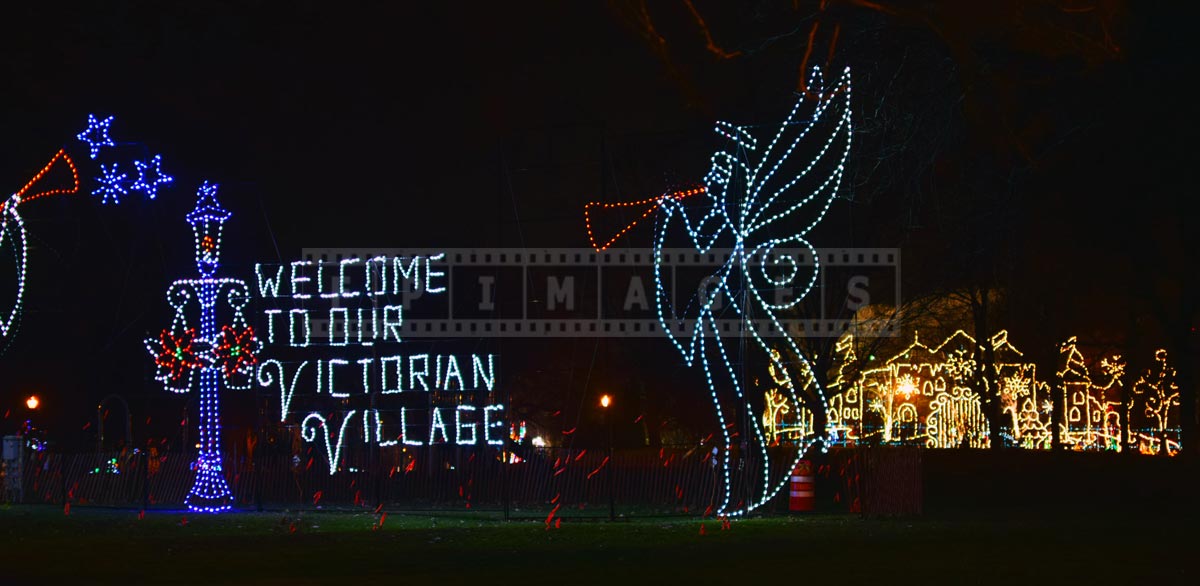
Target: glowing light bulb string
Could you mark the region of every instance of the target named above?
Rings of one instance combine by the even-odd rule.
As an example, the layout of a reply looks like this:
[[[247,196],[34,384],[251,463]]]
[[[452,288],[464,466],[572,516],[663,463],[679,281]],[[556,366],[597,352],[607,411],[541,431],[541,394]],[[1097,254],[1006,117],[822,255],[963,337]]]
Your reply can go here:
[[[27,233],[21,216],[17,209],[21,204],[54,195],[69,195],[77,193],[80,187],[78,170],[73,161],[64,149],[60,149],[41,170],[40,170],[16,192],[4,201],[0,202],[0,248],[11,246],[16,268],[16,290],[11,307],[6,310],[0,308],[0,338],[11,339],[10,335],[20,315],[26,286],[25,278],[28,267]],[[36,190],[34,188],[54,170],[60,161],[70,173],[70,186]]]
[[[649,216],[659,209],[664,200],[680,201],[686,198],[706,192],[706,188],[701,186],[667,193],[653,198],[635,201],[609,203],[594,201],[586,203],[584,210],[585,222],[590,244],[596,252],[602,252],[610,247],[619,239],[638,224],[643,219]],[[591,212],[592,208],[599,208],[605,210],[645,205],[652,204],[638,217],[614,234],[611,238],[601,245],[597,243],[593,227]]]

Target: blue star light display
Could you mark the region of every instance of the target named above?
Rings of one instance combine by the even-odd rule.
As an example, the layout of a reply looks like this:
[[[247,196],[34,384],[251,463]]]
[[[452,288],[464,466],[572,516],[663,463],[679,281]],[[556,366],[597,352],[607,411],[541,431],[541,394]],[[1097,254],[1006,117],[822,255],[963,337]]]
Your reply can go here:
[[[159,185],[173,182],[173,177],[165,174],[161,171],[161,155],[156,155],[146,163],[139,161],[134,161],[134,165],[138,173],[138,178],[130,185],[130,190],[141,191],[147,195],[150,200],[155,199]]]
[[[100,165],[101,175],[98,179],[100,185],[92,191],[92,195],[100,195],[102,198],[102,204],[107,204],[110,196],[114,203],[119,203],[119,195],[123,195],[127,194],[127,189],[121,184],[127,179],[127,175],[123,173],[118,173],[118,164],[114,163],[111,167],[107,167],[103,164]]]
[[[88,125],[86,129],[77,135],[78,140],[88,143],[90,150],[90,158],[95,159],[101,148],[105,146],[116,146],[108,134],[110,125],[114,117],[110,116],[99,122],[93,114],[88,114]]]
[[[224,210],[216,200],[216,195],[219,188],[219,184],[211,184],[206,180],[202,184],[197,191],[198,204],[195,210],[189,214],[189,223],[211,219],[215,219],[221,222],[226,221],[230,215],[229,211]]]

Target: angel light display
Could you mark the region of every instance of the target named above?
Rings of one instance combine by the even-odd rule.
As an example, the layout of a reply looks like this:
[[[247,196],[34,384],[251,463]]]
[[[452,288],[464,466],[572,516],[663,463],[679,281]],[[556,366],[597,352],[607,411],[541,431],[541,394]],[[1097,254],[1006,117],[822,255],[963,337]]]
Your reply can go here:
[[[724,489],[717,508],[718,515],[740,515],[754,510],[777,494],[804,453],[815,445],[825,450],[825,439],[809,432],[787,462],[772,462],[767,449],[769,439],[757,414],[764,412],[765,394],[744,384],[742,342],[748,337],[745,354],[756,351],[795,383],[779,386],[796,413],[809,401],[818,401],[821,412],[827,412],[825,395],[812,376],[810,366],[780,317],[795,311],[818,280],[817,255],[806,237],[828,210],[839,187],[851,145],[850,74],[848,67],[828,86],[819,68],[813,68],[807,89],[765,145],[758,140],[756,128],[718,122],[714,131],[726,139],[726,148],[714,153],[703,191],[687,201],[663,195],[655,239],[656,306],[662,328],[690,366],[701,364],[722,434],[717,456]],[[699,283],[697,296],[680,308],[673,305],[671,291],[686,291],[688,286],[665,282],[662,265],[669,238],[684,238],[700,255],[720,250],[726,262]],[[734,319],[740,325],[733,331],[719,327],[719,322]],[[787,289],[790,300],[774,293]],[[768,340],[766,331],[778,334]]]

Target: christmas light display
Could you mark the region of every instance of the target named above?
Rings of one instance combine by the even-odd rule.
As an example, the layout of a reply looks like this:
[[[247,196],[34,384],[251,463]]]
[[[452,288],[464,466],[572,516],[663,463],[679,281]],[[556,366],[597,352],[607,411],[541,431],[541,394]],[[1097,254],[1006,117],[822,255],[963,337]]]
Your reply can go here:
[[[1136,432],[1137,449],[1143,454],[1160,454],[1175,455],[1180,449],[1177,429],[1173,426],[1178,425],[1180,400],[1179,388],[1175,380],[1176,370],[1167,363],[1167,350],[1160,349],[1155,352],[1155,369],[1146,370],[1132,386],[1134,397],[1142,402],[1142,412],[1151,427],[1145,432]],[[1133,409],[1131,400],[1131,413]]]
[[[6,201],[4,206],[0,208],[0,247],[8,246],[14,255],[16,278],[16,292],[12,307],[4,314],[0,314],[0,337],[7,337],[20,313],[24,294],[27,259],[27,236],[23,221],[17,209],[20,200],[19,196],[14,194]]]
[[[763,416],[763,424],[764,434],[768,443],[775,446],[783,435],[784,419],[791,411],[791,407],[785,395],[781,393],[776,389],[769,389],[765,395],[766,405]]]
[[[769,445],[776,445],[782,440],[806,440],[814,431],[812,411],[802,406],[793,406],[789,398],[794,392],[793,384],[787,371],[776,368],[775,363],[783,361],[777,349],[771,349],[771,361],[767,366],[769,377],[774,384],[764,395],[765,403],[763,418],[764,435]],[[810,373],[804,372],[805,380]]]
[[[1127,368],[1123,357],[1113,353],[1090,363],[1099,370],[1099,376],[1094,377],[1088,361],[1080,349],[1078,339],[1072,336],[1059,347],[1064,359],[1064,366],[1057,374],[1056,390],[1064,412],[1059,429],[1062,445],[1075,450],[1099,450],[1120,451],[1129,447],[1142,453],[1175,455],[1181,447],[1178,440],[1178,395],[1174,380],[1174,371],[1167,361],[1167,353],[1161,349],[1155,352],[1154,360],[1155,368],[1146,370],[1133,384],[1126,384]],[[1052,405],[1046,400],[1042,409],[1048,420]],[[1022,420],[1032,419],[1032,415],[1025,413]],[[1129,428],[1128,436],[1122,434],[1123,428]]]
[[[847,370],[853,365],[857,364],[858,359],[855,349],[855,338],[851,335],[845,335],[837,341],[834,351],[837,358],[838,373],[828,385],[830,395],[826,426],[832,441],[844,443],[856,442],[861,437],[857,434],[861,431],[862,417],[862,394],[858,379]]]
[[[303,440],[323,447],[329,475],[344,470],[343,461],[365,445],[404,448],[445,444],[461,446],[503,445],[507,424],[502,417],[503,405],[495,403],[496,361],[493,354],[402,353],[397,346],[403,343],[408,300],[445,293],[449,287],[444,254],[338,256],[336,260],[298,260],[283,264],[255,266],[257,309],[269,356],[257,370],[257,384],[279,389],[281,423],[299,415]],[[233,360],[231,351],[220,354]]]
[[[161,155],[156,155],[148,162],[134,161],[134,165],[139,177],[134,181],[130,187],[131,190],[141,191],[146,194],[149,199],[155,200],[159,185],[173,182],[173,177],[165,174],[161,171]]]
[[[79,174],[74,162],[65,150],[60,149],[43,168],[18,191],[13,195],[22,203],[27,203],[50,195],[69,195],[79,192]],[[38,191],[31,191],[39,182],[46,179],[60,161],[66,165],[71,177],[71,187],[45,189]],[[10,202],[0,202],[0,211],[5,208]]]
[[[652,198],[638,201],[610,203],[592,201],[586,204],[584,209],[585,223],[590,244],[597,253],[606,250],[625,234],[637,225],[639,221],[649,216],[659,209],[662,201],[667,198],[678,201],[691,196],[703,193],[706,189],[702,187],[693,188],[677,191]],[[593,229],[591,211],[593,207],[605,210],[611,210],[621,208],[646,205],[650,204],[641,216],[631,222],[621,229],[603,244],[598,244]]]
[[[0,249],[9,248],[14,259],[15,285],[16,289],[11,307],[6,310],[0,307],[0,339],[8,339],[19,318],[23,302],[26,286],[25,278],[28,264],[28,239],[24,222],[18,210],[18,205],[53,195],[70,195],[78,192],[80,185],[78,171],[69,155],[63,150],[59,150],[43,168],[19,190],[0,203]],[[71,179],[71,187],[47,188],[34,189],[42,180],[46,179],[60,161],[65,164],[70,173]]]
[[[1077,450],[1121,450],[1120,440],[1121,420],[1119,392],[1126,365],[1119,355],[1103,359],[1100,364],[1106,380],[1103,384],[1094,382],[1084,356],[1078,348],[1078,339],[1072,336],[1060,346],[1060,352],[1064,357],[1064,367],[1057,373],[1059,398],[1065,410],[1060,429],[1060,436],[1064,445]]]
[[[198,378],[199,394],[199,453],[195,464],[196,478],[186,500],[190,510],[198,512],[219,512],[231,509],[231,493],[224,475],[220,445],[221,421],[219,403],[219,389],[222,383],[228,388],[249,388],[260,346],[243,314],[251,293],[243,280],[214,277],[219,267],[221,236],[224,222],[232,216],[216,200],[217,186],[205,183],[199,188],[196,207],[185,217],[192,228],[195,245],[195,261],[200,278],[177,280],[168,290],[167,299],[174,312],[173,324],[156,338],[146,339],[145,344],[156,365],[155,377],[171,392],[189,392]],[[217,327],[217,310],[223,300],[233,312],[230,323]],[[189,326],[186,309],[195,305],[199,308],[199,329]]]
[[[246,325],[238,326],[224,325],[218,335],[213,350],[217,366],[221,369],[230,388],[239,389],[247,389],[252,386],[248,381],[253,373],[257,360],[256,354],[258,343],[252,327]],[[244,378],[248,382],[234,382]]]
[[[25,292],[24,276],[28,266],[25,244],[26,240],[24,225],[16,206],[52,195],[66,195],[78,193],[80,185],[78,169],[65,149],[60,149],[39,172],[8,200],[0,202],[0,248],[12,245],[17,268],[16,295],[12,308],[0,308],[0,339],[9,338],[19,315]],[[161,172],[161,156],[156,156],[148,162],[133,161],[140,177],[132,182],[128,182],[128,175],[120,171],[120,163],[99,164],[100,174],[92,194],[99,196],[102,204],[107,204],[110,199],[115,203],[131,189],[143,191],[153,200],[156,195],[159,184],[172,182],[172,178]],[[113,116],[98,120],[94,114],[89,114],[86,128],[75,137],[88,145],[90,159],[96,159],[102,148],[117,146],[108,134]],[[37,187],[42,181],[55,175],[62,177],[63,173],[53,172],[64,165],[69,172],[71,183],[69,187]]]
[[[111,197],[113,203],[119,203],[119,196],[127,194],[127,190],[123,184],[127,178],[126,174],[118,172],[118,164],[114,163],[110,168],[100,163],[101,176],[97,180],[99,186],[91,192],[94,195],[101,195],[101,204],[107,204]]]
[[[858,360],[854,350],[854,337],[848,334],[838,341],[835,350],[838,372],[828,387],[830,393],[827,414],[830,443],[847,444],[867,439],[890,444],[918,444],[933,448],[982,447],[989,445],[989,425],[982,411],[984,393],[977,389],[977,365],[973,357],[977,341],[960,329],[935,346],[924,345],[916,332],[912,343],[877,367],[858,370],[851,368]],[[1012,422],[1010,429],[1016,443],[1027,448],[1048,448],[1050,439],[1048,430],[1049,410],[1039,410],[1038,394],[1047,395],[1047,385],[1037,379],[1035,365],[1022,360],[1023,355],[1008,341],[1007,332],[1001,331],[989,341],[997,361],[995,367],[1001,383],[998,388],[1004,412]],[[812,418],[806,407],[792,417],[801,422]]]
[[[203,367],[204,363],[193,346],[195,342],[195,330],[190,328],[176,334],[168,330],[161,332],[157,343],[148,342],[148,349],[152,352],[157,367],[156,379],[164,383],[167,389],[177,393],[188,392],[194,371]]]
[[[1051,449],[1053,441],[1052,424],[1054,403],[1050,397],[1057,397],[1064,410],[1059,430],[1062,444],[1071,450],[1121,450],[1128,444],[1146,454],[1178,453],[1178,391],[1164,351],[1155,353],[1155,369],[1147,370],[1132,386],[1132,393],[1122,403],[1126,367],[1121,355],[1106,355],[1093,364],[1103,375],[1094,377],[1075,337],[1059,345],[1065,366],[1056,372],[1052,383],[1038,379],[1036,366],[1011,344],[1005,330],[990,338],[996,383],[981,385],[975,356],[976,340],[960,330],[934,346],[927,346],[916,332],[912,343],[878,367],[855,370],[854,338],[849,333],[837,342],[835,362],[839,371],[828,387],[830,394],[827,425],[832,443],[846,445],[866,439],[887,444],[917,444],[932,448],[985,447],[990,445],[989,424],[982,411],[985,396],[999,401],[1006,444],[1026,449]],[[768,389],[762,419],[767,435],[778,440],[802,437],[811,426],[812,413],[805,407],[782,406],[778,389],[789,384],[768,367],[777,389]],[[1122,441],[1122,417],[1130,417],[1130,436]],[[1143,420],[1134,425],[1139,413]]]
[[[813,68],[808,92],[800,97],[767,146],[763,149],[750,128],[720,123],[715,132],[729,141],[729,147],[712,155],[712,168],[704,180],[704,204],[690,207],[675,197],[663,196],[658,203],[663,212],[655,240],[656,307],[660,324],[689,365],[701,362],[722,435],[719,445],[723,487],[717,514],[738,515],[754,510],[777,494],[810,444],[818,443],[825,449],[825,438],[807,437],[793,460],[772,467],[766,447],[770,441],[759,417],[750,418],[745,426],[727,415],[735,412],[756,411],[763,400],[744,391],[730,355],[734,350],[723,338],[716,324],[717,312],[734,313],[777,371],[786,374],[790,367],[802,375],[810,366],[791,336],[784,336],[784,354],[796,360],[783,360],[759,333],[758,323],[786,332],[777,314],[795,309],[815,285],[818,274],[816,252],[804,236],[824,217],[840,185],[851,144],[850,76],[848,67],[829,88],[819,68]],[[712,294],[702,296],[682,313],[695,316],[696,326],[687,332],[671,302],[661,267],[667,236],[681,227],[698,253],[705,254],[719,243],[732,249],[727,262],[705,281],[714,285]],[[743,444],[758,446],[759,467],[735,472],[730,459],[736,435]],[[809,375],[802,385],[784,385],[779,388],[797,412],[803,405],[796,392],[800,391],[825,404],[825,393]],[[774,253],[782,247],[807,250],[815,269],[805,279],[794,256]],[[790,302],[772,303],[763,296],[781,287],[796,291]],[[733,307],[719,308],[713,304],[722,291]],[[801,118],[801,107],[813,103],[807,118]],[[784,235],[770,236],[767,228],[778,228]]]
[[[101,148],[108,146],[115,146],[115,144],[109,136],[109,128],[114,117],[110,116],[99,122],[93,114],[88,114],[87,128],[83,131],[76,135],[78,139],[88,144],[90,152],[90,158],[95,159]]]

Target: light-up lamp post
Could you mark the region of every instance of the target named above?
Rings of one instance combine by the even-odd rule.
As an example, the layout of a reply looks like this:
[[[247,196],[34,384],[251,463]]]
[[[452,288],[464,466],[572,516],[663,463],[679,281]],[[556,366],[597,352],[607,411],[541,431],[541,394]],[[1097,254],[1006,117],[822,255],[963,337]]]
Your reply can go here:
[[[219,264],[222,227],[231,215],[216,199],[217,186],[206,183],[199,188],[197,206],[185,217],[193,230],[195,242],[195,259],[200,278],[177,280],[168,290],[168,301],[176,312],[171,328],[163,331],[158,339],[147,339],[145,344],[157,363],[156,376],[170,392],[186,393],[199,372],[199,454],[195,465],[197,478],[185,501],[189,509],[196,512],[219,512],[231,509],[232,494],[224,476],[220,446],[221,423],[218,391],[222,381],[231,389],[249,389],[259,346],[251,328],[246,322],[243,311],[249,299],[249,290],[243,279],[215,278]],[[193,298],[197,301],[199,312],[199,333],[189,325],[184,313]],[[217,326],[217,309],[223,299],[234,312],[228,325]]]
[[[600,399],[600,405],[602,409],[602,419],[608,435],[608,454],[607,473],[610,521],[615,521],[615,510],[613,472],[614,463],[613,456],[613,439],[612,422],[608,415],[608,409],[612,403],[612,399],[608,394],[604,394]]]

